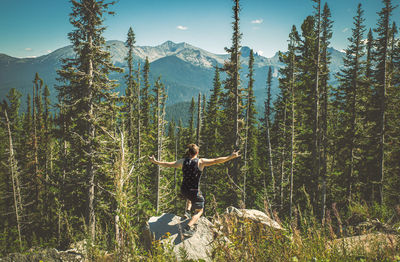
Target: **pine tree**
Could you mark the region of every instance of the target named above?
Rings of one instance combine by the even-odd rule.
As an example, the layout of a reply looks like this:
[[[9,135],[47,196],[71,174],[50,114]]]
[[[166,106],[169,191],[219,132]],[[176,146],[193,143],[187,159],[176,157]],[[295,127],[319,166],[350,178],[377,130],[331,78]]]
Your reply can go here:
[[[265,118],[266,140],[267,144],[266,145],[268,149],[267,152],[268,157],[268,161],[269,173],[271,177],[271,182],[273,198],[275,201],[276,195],[276,178],[275,180],[273,161],[272,150],[271,143],[270,130],[271,108],[271,96],[272,78],[272,74],[271,67],[268,68],[267,87],[266,85],[267,91],[267,99],[265,102]],[[282,162],[283,164],[283,160],[282,158]],[[283,172],[281,175],[283,176]]]
[[[313,94],[313,107],[312,111],[313,117],[313,145],[312,149],[313,169],[313,177],[316,181],[320,177],[321,167],[321,162],[320,127],[320,95],[321,91],[320,88],[321,52],[321,0],[311,0],[317,4],[314,6],[315,12],[315,25],[316,39],[315,46],[316,44],[315,53],[315,74]],[[317,182],[315,182],[314,188],[314,192],[313,201],[315,202],[316,200]]]
[[[257,118],[256,120],[257,112],[255,107],[254,86],[254,59],[253,50],[250,50],[249,61],[248,86],[246,91],[247,95],[246,101],[245,136],[244,158],[245,164],[244,164],[243,187],[243,199],[244,205],[250,205],[250,203],[254,204],[256,197],[253,192],[257,192],[261,190],[259,182],[262,179],[258,171],[257,139],[258,134],[257,131]],[[249,185],[249,189],[247,189],[247,184]],[[246,201],[249,197],[250,201]]]
[[[281,163],[281,173],[288,171],[288,179],[282,179],[280,188],[281,204],[282,209],[285,205],[283,195],[287,190],[285,188],[287,180],[289,180],[289,214],[291,217],[293,202],[293,181],[295,169],[295,146],[296,148],[295,131],[299,128],[296,125],[296,113],[297,101],[294,99],[300,94],[296,88],[298,84],[297,78],[298,72],[298,62],[299,58],[297,55],[300,37],[295,26],[293,25],[288,41],[288,51],[284,54],[279,52],[279,60],[284,66],[279,69],[280,77],[278,86],[280,90],[279,95],[275,103],[274,111],[275,111],[273,132],[272,133],[272,137],[276,137],[275,140],[281,151],[280,161],[282,162],[287,161],[289,166],[285,167],[284,163]]]
[[[58,86],[60,101],[65,107],[69,130],[68,139],[71,146],[70,157],[74,172],[80,175],[86,192],[87,201],[85,206],[86,212],[86,220],[90,238],[95,241],[96,230],[95,191],[96,177],[100,175],[100,167],[103,160],[99,154],[101,150],[100,140],[104,139],[104,130],[111,124],[109,120],[112,110],[112,102],[116,97],[114,90],[116,83],[108,79],[108,74],[113,71],[118,72],[122,70],[112,65],[110,53],[103,50],[106,41],[102,35],[105,29],[103,25],[103,14],[113,14],[107,10],[112,3],[99,2],[94,0],[83,0],[80,2],[72,1],[72,11],[70,20],[75,29],[68,36],[72,43],[76,58],[63,60],[62,70],[58,70],[59,78],[65,85]]]
[[[392,84],[388,87],[388,105],[387,110],[388,114],[387,129],[387,142],[389,146],[387,147],[388,151],[387,156],[387,184],[385,193],[386,197],[386,203],[391,206],[396,206],[399,202],[398,189],[400,186],[400,179],[399,175],[400,169],[400,164],[398,160],[400,157],[400,94],[400,40],[397,35],[398,31],[395,23],[393,22],[392,28],[391,45],[391,68],[393,72]]]
[[[359,171],[367,175],[363,176],[360,176],[360,184],[364,187],[363,194],[363,198],[368,202],[374,202],[376,197],[376,188],[377,182],[376,173],[377,173],[376,146],[378,143],[377,128],[375,123],[377,111],[377,95],[374,87],[375,83],[373,75],[375,63],[374,58],[374,40],[372,31],[370,28],[367,37],[366,48],[365,71],[365,83],[366,87],[365,90],[366,94],[365,101],[365,126],[364,124],[365,142],[361,148],[364,153],[359,163],[363,163]]]
[[[145,62],[143,69],[143,88],[141,94],[141,111],[143,130],[148,131],[150,127],[151,113],[150,108],[151,102],[152,104],[150,93],[149,95],[150,87],[150,64],[147,56]]]
[[[317,52],[317,45],[316,40],[318,39],[315,28],[316,24],[314,16],[308,16],[304,21],[301,27],[302,31],[302,35],[298,50],[299,54],[298,70],[299,72],[298,77],[299,85],[297,86],[296,105],[297,117],[296,121],[298,124],[296,130],[297,137],[299,142],[297,145],[297,171],[298,175],[295,182],[299,188],[304,187],[310,196],[311,205],[314,206],[316,203],[318,184],[318,177],[315,176],[317,171],[319,171],[319,166],[318,162],[319,150],[318,144],[319,139],[316,139],[316,134],[319,134],[319,129],[317,130],[316,118],[317,112],[316,111],[320,106],[316,107],[317,101],[315,96],[317,84],[315,83],[317,71],[316,66],[316,56],[321,52]]]
[[[377,64],[374,76],[376,83],[376,87],[378,98],[378,110],[379,114],[376,120],[378,128],[379,140],[378,161],[379,165],[378,174],[380,180],[379,183],[379,202],[384,203],[385,156],[386,148],[385,143],[386,129],[387,119],[386,121],[387,107],[387,91],[391,83],[391,75],[389,62],[390,52],[390,20],[394,8],[392,5],[391,0],[383,0],[384,7],[382,9],[378,14],[379,18],[376,29],[373,30],[377,33],[375,44],[376,50],[374,56]]]
[[[136,127],[137,133],[136,137],[137,145],[137,158],[139,162],[141,158],[142,136],[142,130],[141,103],[141,82],[140,75],[141,77],[140,70],[140,63],[139,61],[138,66],[138,67],[136,71],[136,77],[135,98],[136,109],[137,113],[136,120]]]
[[[330,55],[328,49],[332,35],[332,27],[331,12],[329,8],[327,3],[325,3],[322,14],[321,31],[322,35],[321,36],[321,165],[322,187],[322,221],[325,218],[326,200],[327,161],[328,153],[328,106],[330,99],[330,89],[328,83],[330,71],[329,69],[330,59]]]
[[[193,96],[191,102],[190,106],[189,111],[190,116],[188,126],[188,133],[186,143],[187,144],[193,143],[195,130],[194,128],[195,122],[195,108],[196,106],[195,101]]]
[[[125,76],[126,84],[125,94],[127,105],[126,111],[128,138],[127,140],[129,148],[132,148],[134,143],[134,114],[136,102],[135,95],[135,88],[138,82],[135,82],[134,71],[133,58],[134,46],[136,42],[134,32],[131,26],[128,31],[127,38],[125,45],[128,50],[127,56],[124,58],[127,63],[128,71]]]
[[[239,149],[240,145],[240,130],[239,123],[243,113],[242,98],[242,90],[240,87],[241,83],[240,78],[240,52],[242,35],[240,32],[239,21],[240,5],[238,0],[234,0],[234,4],[232,9],[234,14],[233,15],[234,20],[233,23],[232,46],[229,48],[225,48],[226,52],[230,55],[230,59],[225,62],[223,69],[227,76],[224,82],[224,87],[226,91],[226,95],[224,97],[224,113],[222,126],[224,127],[223,136],[226,140],[222,143],[226,146],[225,150]],[[239,180],[239,163],[237,159],[232,161],[232,166],[229,171],[233,178],[233,183],[238,184]],[[237,194],[235,193],[232,199],[235,203],[239,198]]]
[[[210,98],[207,105],[205,127],[205,137],[208,137],[205,141],[205,148],[204,153],[209,157],[217,157],[217,152],[218,146],[221,142],[221,123],[222,91],[220,79],[220,75],[218,66],[215,66],[215,72],[213,82],[213,88],[211,92]]]
[[[338,109],[342,114],[342,122],[339,130],[344,133],[338,137],[343,137],[343,141],[340,142],[342,154],[344,156],[342,165],[337,166],[344,166],[344,179],[341,181],[348,181],[345,186],[347,189],[347,201],[353,201],[353,187],[356,181],[357,167],[359,157],[356,156],[356,151],[359,151],[360,141],[356,138],[363,137],[361,133],[363,128],[360,121],[365,114],[365,105],[362,105],[362,99],[363,89],[367,88],[364,82],[365,68],[365,64],[362,59],[365,55],[365,47],[363,40],[365,30],[363,12],[360,3],[357,9],[357,14],[354,18],[354,27],[352,30],[352,36],[348,39],[350,44],[346,51],[346,55],[343,60],[344,67],[339,74],[340,84],[338,88],[338,94],[336,100],[338,104]]]

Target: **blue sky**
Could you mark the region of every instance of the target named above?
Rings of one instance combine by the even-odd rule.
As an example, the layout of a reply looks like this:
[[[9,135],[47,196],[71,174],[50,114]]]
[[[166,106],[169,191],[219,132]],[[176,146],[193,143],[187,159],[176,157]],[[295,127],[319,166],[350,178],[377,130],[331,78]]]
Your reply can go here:
[[[224,47],[230,46],[232,14],[232,0],[149,0],[145,1],[129,0],[120,0],[110,9],[116,12],[115,16],[107,16],[105,22],[107,29],[104,35],[107,40],[120,40],[125,41],[128,28],[132,26],[136,36],[137,45],[147,45],[154,46],[169,40],[176,42],[185,42],[214,53],[224,53]],[[43,55],[70,44],[66,34],[73,29],[69,22],[69,14],[71,10],[71,3],[66,0],[0,0],[0,52],[16,57],[29,57]],[[286,49],[288,35],[294,23],[299,29],[303,20],[313,12],[312,0],[242,0],[240,17],[243,36],[242,45],[246,45],[267,57],[273,56],[277,51]],[[367,27],[374,28],[378,17],[376,13],[382,8],[382,0],[328,0],[334,22],[333,27],[334,32],[332,40],[332,46],[340,50],[346,48],[347,40],[351,33],[352,21],[358,3],[362,2]],[[400,8],[396,8],[392,19],[400,26]]]

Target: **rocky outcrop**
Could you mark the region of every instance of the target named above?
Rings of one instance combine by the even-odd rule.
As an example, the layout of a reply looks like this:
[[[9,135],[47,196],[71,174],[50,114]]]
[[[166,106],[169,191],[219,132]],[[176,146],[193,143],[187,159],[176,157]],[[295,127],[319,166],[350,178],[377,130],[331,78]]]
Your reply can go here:
[[[236,225],[244,221],[250,223],[257,232],[261,232],[267,234],[278,232],[279,233],[284,230],[277,222],[261,211],[248,209],[238,209],[233,207],[229,207],[223,216],[215,219],[213,223],[202,216],[197,224],[196,234],[189,238],[184,238],[181,234],[183,227],[188,224],[188,220],[184,220],[180,217],[173,214],[163,214],[157,217],[151,217],[148,222],[145,232],[145,241],[150,248],[154,240],[159,240],[165,248],[173,250],[178,259],[182,259],[181,254],[186,254],[186,259],[195,259],[193,260],[203,259],[207,261],[211,261],[212,243],[217,238],[222,241],[229,242],[227,236],[231,233],[232,225]]]
[[[148,221],[145,233],[148,246],[153,240],[158,240],[167,248],[171,248],[179,260],[184,259],[182,258],[197,260],[202,259],[210,262],[211,243],[213,239],[213,226],[211,222],[204,217],[200,218],[197,224],[196,232],[192,237],[184,238],[182,234],[182,231],[189,221],[170,213],[165,213],[157,217],[151,217]]]

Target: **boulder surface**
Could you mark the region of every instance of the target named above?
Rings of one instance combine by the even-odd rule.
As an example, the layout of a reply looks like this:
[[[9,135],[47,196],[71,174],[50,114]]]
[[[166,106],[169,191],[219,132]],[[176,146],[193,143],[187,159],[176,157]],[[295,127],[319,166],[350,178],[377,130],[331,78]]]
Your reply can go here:
[[[211,243],[213,239],[213,226],[211,222],[204,217],[201,217],[197,223],[195,234],[191,237],[187,238],[183,238],[182,231],[189,221],[173,214],[168,213],[164,213],[160,216],[156,217],[152,217],[148,220],[147,227],[147,235],[153,240],[160,240],[164,246],[170,246],[179,259],[182,259],[181,255],[183,250],[186,255],[185,259],[190,259],[197,260],[202,259],[207,261],[211,261],[210,257],[211,249],[212,251]]]
[[[261,211],[253,209],[238,209],[234,207],[231,206],[226,209],[226,214],[229,216],[249,220],[256,224],[260,224],[268,228],[273,230],[280,231],[284,230],[279,223],[274,220],[268,216],[268,215]]]

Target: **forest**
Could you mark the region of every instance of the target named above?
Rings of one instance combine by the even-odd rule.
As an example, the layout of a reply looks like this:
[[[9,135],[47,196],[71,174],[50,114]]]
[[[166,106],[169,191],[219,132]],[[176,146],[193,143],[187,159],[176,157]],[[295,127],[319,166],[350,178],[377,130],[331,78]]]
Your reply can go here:
[[[323,243],[336,238],[355,235],[354,227],[364,221],[377,220],[400,231],[400,41],[398,27],[392,17],[396,1],[382,0],[375,27],[366,29],[363,7],[360,3],[355,14],[342,68],[338,74],[332,75],[329,70],[330,58],[328,50],[333,34],[331,12],[327,1],[310,0],[310,12],[301,25],[293,25],[287,40],[287,51],[279,53],[279,59],[284,65],[279,71],[279,94],[275,100],[271,95],[272,81],[271,67],[265,80],[265,99],[263,112],[256,112],[254,92],[254,54],[251,49],[248,64],[247,79],[240,79],[242,34],[240,28],[240,0],[232,0],[232,38],[225,51],[231,56],[222,67],[216,67],[210,95],[194,94],[190,105],[188,122],[166,120],[166,100],[168,95],[162,76],[152,83],[149,77],[151,70],[148,59],[144,64],[132,62],[136,39],[133,27],[127,29],[125,46],[129,49],[125,68],[114,66],[105,47],[104,18],[114,14],[111,7],[117,3],[100,0],[71,0],[70,21],[74,29],[68,34],[76,56],[62,61],[58,69],[57,101],[51,101],[49,88],[39,74],[32,76],[32,93],[25,98],[13,87],[0,103],[0,257],[15,252],[23,252],[35,246],[67,249],[72,243],[85,239],[91,241],[94,261],[97,249],[119,254],[121,260],[136,261],[148,257],[149,261],[176,261],[158,249],[146,251],[140,240],[142,226],[152,216],[167,212],[183,215],[184,201],[178,196],[182,177],[181,170],[164,168],[151,164],[147,158],[153,155],[160,161],[174,161],[183,157],[187,144],[194,143],[200,146],[200,157],[212,158],[229,155],[235,150],[240,150],[241,157],[230,162],[205,169],[201,182],[201,189],[206,200],[205,217],[212,219],[230,206],[261,210],[281,221],[291,235],[302,234],[303,244],[296,247],[281,239],[278,244],[260,240],[251,261],[312,261],[344,261],[346,256],[325,250]],[[394,261],[400,258],[400,248],[398,244],[394,251],[381,250],[362,256],[347,254],[349,261]],[[238,257],[249,251],[244,237],[225,251],[217,246],[214,260],[227,261],[229,252]],[[111,73],[124,73],[124,83],[109,79]],[[118,85],[127,86],[123,95],[114,91]],[[337,80],[335,85],[329,84],[332,77]]]

